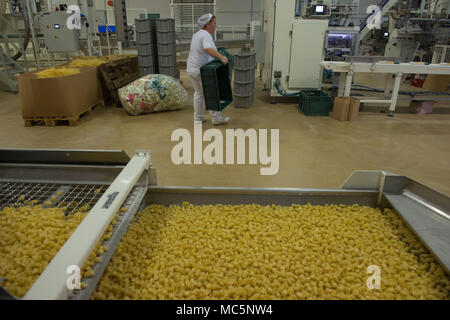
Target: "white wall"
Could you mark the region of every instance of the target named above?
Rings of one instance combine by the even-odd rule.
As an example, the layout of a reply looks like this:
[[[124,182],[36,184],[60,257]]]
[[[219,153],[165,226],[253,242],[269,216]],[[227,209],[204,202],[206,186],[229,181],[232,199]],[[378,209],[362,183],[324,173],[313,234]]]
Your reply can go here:
[[[147,13],[160,13],[162,19],[163,18],[170,18],[170,5],[169,7],[170,1],[168,0],[126,0],[127,8],[145,8],[147,9]]]
[[[170,17],[169,0],[126,0],[126,4],[127,8],[146,8],[148,13],[160,13],[162,17]],[[95,8],[98,10],[104,10],[105,6],[104,3],[108,1],[102,0],[95,0]],[[109,8],[113,8],[108,6],[107,6]]]
[[[262,5],[262,0],[216,0],[216,7],[217,25],[245,25],[250,23],[251,19],[254,21],[256,20],[261,21]],[[253,11],[251,11],[252,3],[253,1]]]
[[[161,18],[170,18],[170,11],[169,0],[126,0],[128,24],[134,24],[134,19],[139,18],[139,13],[160,13]],[[110,25],[114,25],[114,18],[113,7],[111,7],[106,5],[107,10],[108,24]],[[105,3],[108,1],[102,0],[94,0],[96,10],[105,10]]]
[[[220,0],[216,0],[216,12],[218,25],[245,25],[249,23],[252,15],[251,12],[251,3],[253,2],[253,20],[261,20],[261,0]],[[142,8],[146,8],[147,13],[160,13],[162,18],[166,18],[170,17],[170,0],[126,0],[127,9],[134,14],[138,14],[138,11],[132,9]],[[94,0],[96,9],[101,10],[105,9],[104,0]],[[108,18],[110,25],[113,20],[111,14],[108,14]]]

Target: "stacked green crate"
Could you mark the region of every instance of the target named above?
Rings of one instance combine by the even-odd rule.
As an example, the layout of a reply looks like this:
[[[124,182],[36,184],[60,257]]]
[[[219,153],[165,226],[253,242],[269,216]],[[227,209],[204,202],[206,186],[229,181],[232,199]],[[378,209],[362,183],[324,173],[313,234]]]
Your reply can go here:
[[[224,48],[218,48],[217,50],[228,59],[228,64],[226,65],[216,59],[201,68],[201,76],[205,101],[207,110],[211,110],[220,111],[227,107],[233,100],[233,97],[231,87],[231,81],[234,57]]]
[[[311,116],[328,116],[331,108],[332,100],[330,96],[322,91],[318,90],[301,90],[299,94],[299,107],[302,112],[306,115]]]

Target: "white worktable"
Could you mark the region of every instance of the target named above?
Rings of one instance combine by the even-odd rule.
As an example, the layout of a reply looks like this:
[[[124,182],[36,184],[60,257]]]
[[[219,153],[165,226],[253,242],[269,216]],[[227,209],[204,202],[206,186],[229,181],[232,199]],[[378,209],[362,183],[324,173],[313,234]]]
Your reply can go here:
[[[389,104],[389,116],[392,116],[392,112],[395,110],[401,79],[403,74],[433,74],[450,75],[450,63],[434,64],[427,65],[413,62],[409,63],[403,63],[395,64],[391,62],[384,62],[380,61],[375,63],[359,62],[325,61],[323,61],[319,64],[324,68],[340,74],[340,79],[338,91],[338,96],[350,96],[351,87],[353,75],[356,73],[382,73],[386,74],[386,81],[384,93],[384,97],[389,97],[392,84],[392,77],[395,76],[394,84],[391,95],[389,99],[360,99],[361,103],[374,103]]]

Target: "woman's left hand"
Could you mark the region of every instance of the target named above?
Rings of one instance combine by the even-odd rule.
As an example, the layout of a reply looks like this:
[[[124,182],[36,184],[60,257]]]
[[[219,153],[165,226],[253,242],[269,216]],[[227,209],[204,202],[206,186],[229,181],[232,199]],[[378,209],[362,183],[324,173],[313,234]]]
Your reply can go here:
[[[220,61],[224,64],[226,65],[228,63],[228,59],[224,56],[221,56]]]

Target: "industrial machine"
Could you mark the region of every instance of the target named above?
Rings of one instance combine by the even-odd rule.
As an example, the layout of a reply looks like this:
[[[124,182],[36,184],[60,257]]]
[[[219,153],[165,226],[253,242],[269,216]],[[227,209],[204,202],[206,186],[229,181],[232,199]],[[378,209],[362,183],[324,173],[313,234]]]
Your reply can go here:
[[[43,66],[56,66],[57,54],[61,53],[65,56],[58,58],[68,61],[68,54],[79,55],[81,51],[86,55],[102,55],[107,47],[107,54],[113,54],[112,49],[117,45],[120,54],[122,49],[129,46],[129,31],[127,26],[125,1],[114,1],[114,13],[116,17],[117,27],[106,26],[106,9],[102,10],[105,15],[98,14],[93,0],[69,0],[65,1],[29,0],[0,0],[0,82],[7,86],[13,92],[17,92],[17,75],[27,71],[31,61],[39,70]],[[67,23],[68,17],[73,17],[79,22],[75,28],[68,28]],[[32,51],[34,57],[33,61],[25,53]]]
[[[325,45],[325,54],[324,61],[345,61],[346,56],[357,56],[359,49],[359,27],[348,27],[330,26],[328,32],[327,30]],[[323,70],[323,84],[332,84],[337,85],[339,82],[339,76],[330,70]]]
[[[295,0],[284,1],[276,0],[265,0],[264,5],[264,20],[263,31],[265,35],[265,40],[257,43],[264,43],[265,48],[257,48],[256,52],[264,51],[264,59],[262,77],[265,87],[270,90],[271,97],[280,96],[281,90],[289,94],[304,88],[315,89],[321,89],[322,71],[320,65],[324,55],[324,44],[328,23],[328,19],[311,19],[298,16]]]
[[[40,29],[44,36],[45,45],[48,52],[52,53],[57,52],[74,52],[79,51],[79,30],[74,28],[70,29],[67,24],[68,16],[66,12],[54,11],[55,12],[41,13],[40,16]]]
[[[422,0],[410,0],[401,2],[397,0],[387,0],[378,2],[380,25],[381,29],[368,29],[367,20],[362,21],[360,36],[362,42],[361,49],[361,55],[383,55],[387,57],[400,56],[405,57],[406,61],[418,61],[431,62],[431,59],[435,45],[447,45],[449,37],[450,31],[449,7],[450,1],[446,0],[434,0],[430,1]]]
[[[252,204],[289,206],[294,203],[318,205],[331,204],[359,205],[383,208],[394,208],[415,233],[436,257],[446,271],[450,271],[450,202],[449,198],[406,177],[382,171],[355,171],[339,189],[263,188],[251,188],[163,187],[156,185],[156,170],[152,168],[149,153],[139,150],[131,160],[123,151],[42,150],[0,150],[0,210],[6,206],[15,206],[20,195],[42,201],[54,199],[47,207],[60,207],[62,202],[73,202],[77,204],[67,214],[75,213],[78,205],[91,204],[92,209],[25,295],[24,299],[88,299],[94,290],[122,236],[126,232],[132,218],[138,212],[150,204],[168,205],[181,204],[186,200],[195,205],[220,204]],[[76,292],[69,291],[66,286],[67,275],[66,271],[67,265],[82,265],[117,212],[119,216],[110,239],[102,243],[106,250],[94,266],[94,276],[83,280],[88,286]],[[0,286],[0,299],[11,299],[15,298]],[[95,194],[94,190],[102,191]]]

